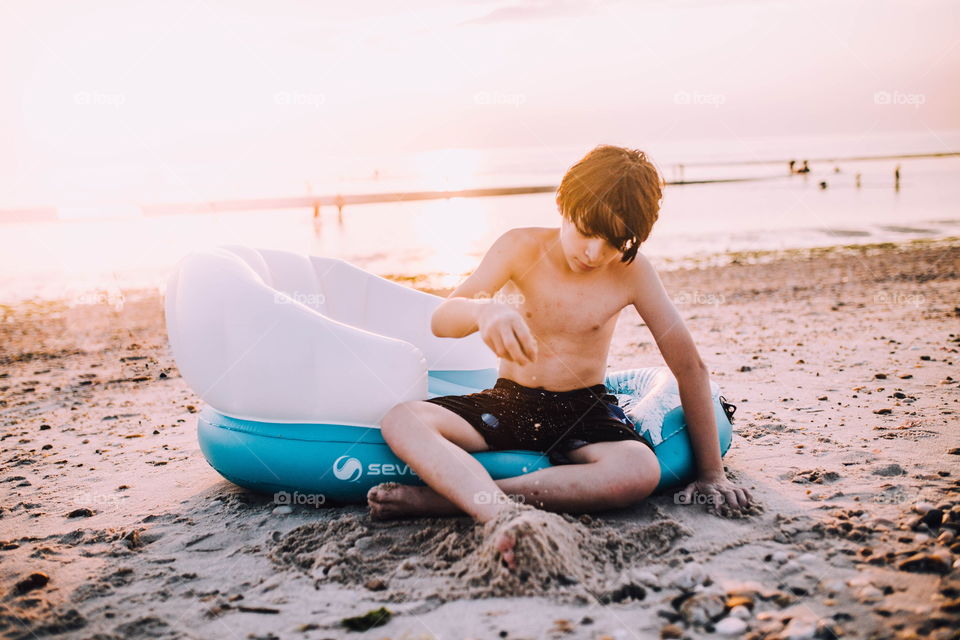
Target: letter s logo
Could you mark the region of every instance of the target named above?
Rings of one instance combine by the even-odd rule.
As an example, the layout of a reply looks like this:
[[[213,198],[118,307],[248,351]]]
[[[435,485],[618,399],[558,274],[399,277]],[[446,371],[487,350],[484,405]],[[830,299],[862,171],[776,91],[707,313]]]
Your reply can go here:
[[[355,481],[359,480],[362,474],[362,466],[360,461],[356,458],[349,456],[341,456],[334,461],[332,469],[336,478],[340,480]]]

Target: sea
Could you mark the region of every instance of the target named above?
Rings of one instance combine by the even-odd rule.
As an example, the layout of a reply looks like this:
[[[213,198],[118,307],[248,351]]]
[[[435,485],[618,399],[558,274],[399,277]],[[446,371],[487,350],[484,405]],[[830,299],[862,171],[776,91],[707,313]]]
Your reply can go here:
[[[141,205],[169,202],[205,201],[498,187],[556,185],[567,169],[594,145],[574,144],[545,148],[444,149],[344,159],[326,157],[309,167],[279,165],[271,175],[238,175],[229,190],[217,179],[205,190],[203,175],[193,172],[190,194],[152,190],[149,200],[132,191],[108,201],[57,204],[57,193],[48,194],[54,211],[35,216],[21,203],[0,203],[0,303],[10,304],[29,299],[62,299],[72,304],[115,298],[122,290],[162,291],[176,262],[190,252],[220,245],[242,245],[341,258],[377,274],[436,289],[454,286],[473,270],[495,239],[511,227],[560,225],[553,193],[381,203],[321,208],[316,218],[312,209],[271,209],[214,213],[145,214]],[[659,219],[642,250],[661,269],[677,268],[738,253],[960,237],[960,156],[910,158],[914,154],[945,154],[960,151],[960,130],[953,131],[661,141],[649,144],[620,140],[615,143],[644,149],[667,180],[691,182],[666,186]],[[808,161],[808,173],[790,174],[788,160]]]

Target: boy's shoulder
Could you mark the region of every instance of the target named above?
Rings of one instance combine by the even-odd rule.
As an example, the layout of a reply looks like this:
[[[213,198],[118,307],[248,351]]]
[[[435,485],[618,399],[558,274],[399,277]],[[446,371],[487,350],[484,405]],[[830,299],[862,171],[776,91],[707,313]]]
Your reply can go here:
[[[539,254],[559,232],[559,228],[535,227],[517,227],[504,232],[497,240],[494,247],[502,249],[517,257],[536,258]]]
[[[559,232],[559,227],[515,227],[503,233],[500,239],[517,244],[525,244],[539,242],[548,239],[552,236],[556,236]]]

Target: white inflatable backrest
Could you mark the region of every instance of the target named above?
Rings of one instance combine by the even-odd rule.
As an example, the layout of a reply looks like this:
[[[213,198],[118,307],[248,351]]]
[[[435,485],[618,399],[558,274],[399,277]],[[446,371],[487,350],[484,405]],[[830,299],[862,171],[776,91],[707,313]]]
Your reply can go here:
[[[265,282],[332,319],[374,333],[407,341],[424,352],[429,370],[460,370],[498,368],[498,359],[476,333],[463,339],[439,338],[431,334],[430,321],[433,312],[444,299],[377,276],[343,260],[316,256],[308,257],[285,251],[229,246],[224,248],[236,253],[260,272],[266,269]]]
[[[171,348],[184,379],[204,401],[228,416],[261,420],[376,425],[385,412],[401,401],[426,398],[426,370],[458,370],[497,367],[497,359],[476,333],[464,339],[436,338],[430,330],[430,316],[443,299],[384,279],[340,260],[230,245],[184,257],[169,279],[165,304]]]
[[[322,305],[323,297],[320,284],[311,262],[308,257],[291,252],[270,250],[252,250],[256,254],[249,259],[264,266],[268,275],[264,280],[266,284],[278,292],[284,293],[290,298],[318,312],[324,313]],[[238,254],[245,258],[245,254]],[[234,252],[233,247],[228,248]]]
[[[376,426],[391,407],[401,402],[427,397],[426,364],[422,352],[410,343],[375,334],[337,322],[296,301],[277,293],[248,262],[256,256],[241,257],[231,250],[217,249],[190,255],[181,260],[168,282],[165,303],[166,320],[172,353],[187,384],[206,402],[225,415],[247,419],[292,422],[320,422]]]

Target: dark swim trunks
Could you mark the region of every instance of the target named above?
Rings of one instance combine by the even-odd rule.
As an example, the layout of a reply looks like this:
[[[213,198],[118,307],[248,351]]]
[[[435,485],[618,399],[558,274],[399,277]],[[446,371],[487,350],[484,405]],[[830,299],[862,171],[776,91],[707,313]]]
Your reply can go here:
[[[469,395],[436,397],[426,401],[442,406],[467,420],[484,438],[491,450],[530,450],[546,452],[552,464],[570,464],[571,460],[565,455],[569,451],[595,442],[629,440],[636,440],[653,447],[637,433],[629,419],[618,405],[616,396],[612,395],[603,384],[562,392],[527,387],[505,378],[499,378],[493,388]]]

